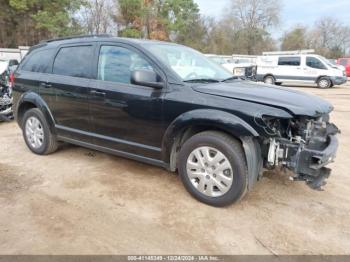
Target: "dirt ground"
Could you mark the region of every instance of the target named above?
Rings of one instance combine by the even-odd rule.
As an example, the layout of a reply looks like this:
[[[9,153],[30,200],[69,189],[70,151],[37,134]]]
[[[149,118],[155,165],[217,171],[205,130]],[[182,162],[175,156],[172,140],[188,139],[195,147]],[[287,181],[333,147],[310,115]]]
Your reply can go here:
[[[306,186],[304,182],[293,182],[288,180],[288,175],[280,173],[268,173],[240,203],[224,208],[216,208],[205,205],[192,198],[185,190],[177,176],[159,168],[144,164],[74,146],[66,146],[56,153],[49,156],[38,156],[29,152],[23,141],[20,130],[15,123],[0,123],[0,254],[350,254],[350,176],[349,172],[350,152],[350,85],[326,90],[307,87],[297,89],[319,95],[332,102],[336,106],[331,118],[342,131],[337,159],[332,165],[333,172],[324,191],[315,191]]]

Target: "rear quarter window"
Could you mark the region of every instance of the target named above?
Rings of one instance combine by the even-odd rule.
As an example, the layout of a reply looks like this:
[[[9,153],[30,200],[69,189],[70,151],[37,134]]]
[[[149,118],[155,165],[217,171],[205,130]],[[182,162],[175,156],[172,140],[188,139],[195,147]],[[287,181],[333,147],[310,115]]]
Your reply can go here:
[[[54,51],[53,49],[46,49],[48,50],[43,50],[33,51],[33,53],[31,53],[23,60],[23,64],[21,65],[20,70],[32,72],[49,73],[51,72],[51,68],[53,55]]]

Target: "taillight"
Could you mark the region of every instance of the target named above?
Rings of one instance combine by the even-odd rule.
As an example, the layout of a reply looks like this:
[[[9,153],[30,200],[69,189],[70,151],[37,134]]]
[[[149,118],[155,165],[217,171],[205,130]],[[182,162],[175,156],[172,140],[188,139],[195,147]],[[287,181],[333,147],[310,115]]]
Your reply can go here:
[[[10,73],[9,80],[9,86],[12,88],[14,86],[15,78],[14,73]]]

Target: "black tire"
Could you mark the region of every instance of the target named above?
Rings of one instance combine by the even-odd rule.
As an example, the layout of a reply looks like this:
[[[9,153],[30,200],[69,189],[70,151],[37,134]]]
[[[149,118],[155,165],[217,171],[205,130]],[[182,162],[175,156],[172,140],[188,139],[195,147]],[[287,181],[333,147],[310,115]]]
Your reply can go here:
[[[275,79],[272,75],[268,75],[264,77],[264,82],[265,84],[269,84],[274,85],[275,83]]]
[[[282,85],[282,82],[275,82],[275,85],[280,86]]]
[[[27,111],[26,111],[23,117],[22,126],[22,131],[24,139],[28,147],[33,153],[41,155],[47,155],[56,151],[58,147],[58,143],[55,135],[51,133],[49,126],[42,112],[37,108],[33,108]],[[27,140],[29,139],[26,134],[26,124],[27,120],[32,117],[38,119],[42,127],[43,133],[42,145],[41,146],[37,148],[33,147],[29,141]]]
[[[186,141],[181,148],[178,161],[178,169],[182,182],[189,193],[198,200],[209,205],[220,207],[228,205],[238,201],[244,196],[247,190],[247,183],[248,175],[247,166],[243,149],[241,143],[227,134],[216,131],[206,131],[195,135]],[[230,163],[232,168],[232,184],[229,190],[221,196],[212,197],[204,194],[196,189],[196,188],[192,183],[187,173],[187,161],[192,151],[203,146],[213,147],[223,153]]]
[[[326,89],[331,87],[332,85],[332,81],[327,77],[321,77],[317,82],[318,87],[322,89]]]

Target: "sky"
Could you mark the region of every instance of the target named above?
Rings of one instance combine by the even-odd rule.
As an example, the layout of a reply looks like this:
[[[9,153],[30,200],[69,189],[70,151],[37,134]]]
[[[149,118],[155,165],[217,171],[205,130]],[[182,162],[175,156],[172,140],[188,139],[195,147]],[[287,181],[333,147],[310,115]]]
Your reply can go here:
[[[281,24],[278,28],[274,29],[272,33],[274,37],[280,37],[283,31],[289,29],[295,25],[302,24],[309,26],[313,25],[315,21],[322,17],[327,16],[335,17],[345,24],[350,26],[350,0],[281,0],[282,4]],[[219,18],[225,9],[230,6],[230,0],[194,0],[199,6],[201,13],[208,16]]]

